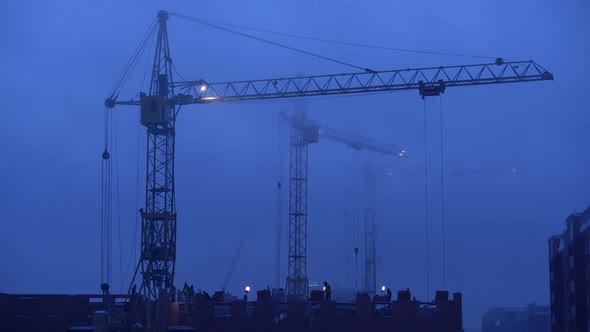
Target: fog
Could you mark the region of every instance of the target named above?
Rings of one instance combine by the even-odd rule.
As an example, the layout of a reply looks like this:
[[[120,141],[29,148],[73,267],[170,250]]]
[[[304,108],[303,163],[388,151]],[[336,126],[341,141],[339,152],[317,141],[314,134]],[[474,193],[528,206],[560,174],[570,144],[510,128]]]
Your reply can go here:
[[[493,62],[494,56],[516,61],[533,59],[555,75],[555,81],[448,88],[441,97],[420,98],[417,91],[304,99],[306,115],[319,123],[403,146],[409,157],[401,159],[365,151],[354,152],[345,145],[323,139],[309,147],[308,210],[308,276],[313,283],[328,280],[336,287],[363,285],[362,205],[354,209],[353,162],[373,164],[377,174],[375,189],[377,283],[395,290],[409,288],[418,299],[432,298],[443,287],[441,157],[441,127],[443,140],[446,271],[446,290],[463,293],[464,327],[479,327],[481,315],[490,307],[549,303],[548,237],[563,231],[565,217],[590,205],[588,137],[590,126],[587,71],[590,5],[582,0],[501,2],[377,1],[364,3],[357,1],[102,1],[6,1],[2,3],[1,37],[2,122],[3,156],[0,160],[2,223],[0,293],[100,293],[101,156],[104,142],[104,100],[159,9],[244,26],[330,40],[445,53],[491,56],[487,59],[373,49],[248,31],[253,35],[366,68],[379,70]],[[280,112],[290,113],[302,105],[297,100],[280,100],[185,106],[176,122],[176,206],[178,214],[176,287],[186,282],[209,292],[221,289],[243,233],[248,230],[227,288],[238,295],[246,284],[256,289],[274,287],[277,213],[277,164],[288,176],[288,136],[284,136],[282,162],[278,152]],[[168,22],[171,54],[180,75],[211,82],[321,74],[356,72],[352,68],[171,17]],[[117,106],[114,110],[114,180],[118,185],[113,218],[113,292],[126,291],[136,264],[138,209],[145,205],[145,128],[140,126],[138,107]],[[148,89],[151,52],[143,58],[121,92],[121,98],[131,99]],[[425,149],[427,153],[429,278],[427,287],[426,253]],[[286,277],[287,232],[283,233],[282,279]],[[358,278],[355,269],[354,245],[359,245]],[[283,205],[289,194],[283,185]],[[286,204],[283,229],[287,229]],[[358,198],[364,195],[361,181]]]

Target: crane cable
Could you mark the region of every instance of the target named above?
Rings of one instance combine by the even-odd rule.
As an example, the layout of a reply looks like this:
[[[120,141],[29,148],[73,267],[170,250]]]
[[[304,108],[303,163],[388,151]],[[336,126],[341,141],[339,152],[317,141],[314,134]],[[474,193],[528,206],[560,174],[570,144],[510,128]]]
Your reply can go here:
[[[119,267],[121,293],[123,285],[123,269],[121,229],[120,198],[118,167],[118,160],[115,159],[114,179],[115,185],[113,188],[113,173],[112,161],[118,150],[117,145],[116,118],[113,111],[109,113],[109,108],[105,107],[104,146],[104,150],[102,154],[101,173],[101,284],[105,283],[110,285],[113,272],[112,267],[113,245],[112,230],[113,208],[113,189],[117,190],[116,191],[116,215],[118,227]],[[109,153],[110,149],[114,154]]]
[[[141,89],[140,91],[144,91],[145,83],[148,70],[150,62],[150,58],[148,57],[146,57],[146,61],[142,78],[142,82]],[[150,43],[149,45],[148,53],[146,54],[151,54],[154,46],[154,43]]]
[[[499,57],[495,56],[489,56],[469,54],[442,52],[401,48],[390,47],[360,43],[340,41],[329,39],[306,36],[269,30],[250,27],[242,25],[233,24],[221,22],[219,21],[193,17],[192,19],[213,24],[223,25],[253,31],[276,35],[294,38],[316,41],[320,42],[337,44],[356,47],[369,48],[399,52],[404,52],[424,54],[463,57],[490,59],[495,59]],[[171,14],[177,16],[181,16],[175,14]]]
[[[173,13],[169,13],[172,15],[185,20],[193,22],[210,27],[221,30],[266,43],[308,55],[354,68],[369,72],[373,71],[368,68],[363,67],[352,64],[332,58],[328,57],[283,44],[258,37],[241,32],[214,24],[195,18],[184,15]]]
[[[150,42],[153,38],[158,27],[157,19],[154,19],[130,58],[109,94],[109,98],[116,99],[120,90],[126,83],[131,73],[138,63],[146,48],[149,44],[149,54],[154,46]],[[110,178],[111,176],[110,154],[108,152],[108,142],[109,126],[107,108],[105,108],[105,149],[103,153],[103,194],[103,205],[101,213],[103,217],[103,228],[101,241],[111,242],[108,228],[112,227],[108,225],[111,212],[104,204],[105,199],[110,200],[112,188],[110,190],[105,184],[105,177]],[[123,287],[123,279],[126,282],[130,267],[132,256],[137,260],[137,249],[136,247],[137,239],[138,218],[136,214],[135,224],[134,237],[125,274],[123,277],[122,258],[121,256],[119,261],[121,277],[121,287]],[[138,209],[139,179],[139,150],[140,146],[139,139],[140,127],[138,123],[138,142],[136,182],[136,212]],[[105,261],[104,255],[109,255],[110,248],[103,248],[101,252],[101,276],[106,268],[104,264],[110,264]],[[119,228],[119,254],[122,256],[122,246],[120,226],[120,210],[119,205],[117,205],[118,220]],[[142,82],[142,91],[144,86],[150,61],[146,59]],[[117,199],[117,204],[119,203],[118,163],[115,164],[117,177],[116,181]],[[110,266],[109,268],[107,274],[110,274]],[[117,136],[114,136],[115,141]]]
[[[443,285],[443,289],[446,289],[446,246],[445,223],[445,201],[444,178],[444,144],[443,119],[442,96],[439,96],[439,112],[440,134],[440,150],[441,160],[440,164],[441,184],[441,214],[442,236],[442,263]],[[428,184],[428,174],[427,151],[427,129],[426,106],[426,100],[424,100],[424,139],[425,145],[424,156],[425,164],[424,162],[425,188],[425,212],[426,234],[426,262],[427,296],[429,293],[430,282],[429,267],[429,219]]]
[[[359,183],[358,150],[353,149],[353,208],[354,242],[355,264],[355,287],[359,288],[358,287],[358,262],[359,240],[359,220],[358,222],[359,196],[358,190]]]
[[[428,187],[428,178],[427,139],[427,128],[426,105],[426,99],[424,99],[423,104],[424,133],[424,167],[425,199],[425,222],[426,244],[426,291],[427,301],[430,294],[429,290],[430,285],[429,264],[429,220]]]
[[[149,42],[153,37],[158,28],[157,19],[154,19],[150,25],[146,33],[134,51],[131,57],[124,68],[123,72],[119,76],[109,94],[109,98],[116,99],[119,93],[120,89],[124,86],[128,79],[131,73],[137,64],[139,59],[144,52]]]
[[[284,134],[285,127],[282,114],[278,113],[277,140],[277,199],[276,216],[277,220],[276,257],[276,266],[275,287],[280,289],[281,281],[281,272],[282,242],[282,238],[283,230],[282,232],[283,216],[283,193],[282,184],[283,180],[284,152],[284,145],[285,141]]]
[[[139,213],[135,213],[135,220],[133,241],[131,247],[127,264],[124,280],[127,285],[127,279],[131,267],[132,261],[137,261],[137,244],[138,231],[139,217]],[[139,191],[140,157],[140,147],[141,127],[140,122],[137,122],[137,141],[136,164],[136,182],[135,205],[135,211],[139,211]]]
[[[446,255],[445,222],[445,201],[444,178],[444,157],[443,150],[444,152],[443,137],[443,117],[442,98],[442,94],[439,99],[440,133],[440,140],[441,170],[440,172],[441,176],[441,208],[442,230],[442,254],[443,276],[443,289],[447,290],[446,289]]]
[[[105,123],[104,130],[104,150],[102,154],[101,169],[101,279],[101,284],[105,283],[110,284],[111,268],[111,205],[112,189],[111,162],[109,150],[109,109],[105,107],[104,119]]]
[[[119,182],[118,163],[118,149],[117,128],[115,112],[112,112],[112,124],[111,128],[112,134],[112,149],[114,157],[115,171],[114,177],[115,181],[116,197],[116,204],[117,208],[116,213],[118,228],[118,236],[119,258],[120,289],[120,292],[123,293],[123,266],[122,251],[121,228],[120,198]]]
[[[137,121],[137,141],[136,164],[136,182],[135,205],[135,211],[139,211],[139,196],[140,192],[139,188],[140,180],[140,166],[141,128],[141,123]],[[134,235],[132,244],[127,265],[124,279],[127,284],[127,279],[131,267],[132,259],[137,262],[137,244],[139,219],[140,213],[135,213]],[[149,64],[149,58],[146,62],[142,79],[142,91],[145,85],[145,79],[147,75],[147,71]],[[148,53],[152,53],[151,52],[154,47],[150,46]],[[135,273],[132,281],[133,282],[135,278]]]
[[[101,226],[101,232],[100,261],[100,280],[101,284],[104,283],[104,250],[105,234],[104,230],[105,220],[105,208],[104,204],[105,188],[105,173],[106,159],[108,155],[107,148],[107,141],[108,137],[106,133],[107,131],[107,109],[105,106],[105,136],[104,134],[105,144],[104,151],[101,157]]]

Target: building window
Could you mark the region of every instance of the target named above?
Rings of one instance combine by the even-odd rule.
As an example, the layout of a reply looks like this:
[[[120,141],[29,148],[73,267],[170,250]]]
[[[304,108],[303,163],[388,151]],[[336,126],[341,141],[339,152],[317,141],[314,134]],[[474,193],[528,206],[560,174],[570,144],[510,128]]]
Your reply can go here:
[[[570,289],[571,293],[575,293],[575,285],[574,281],[570,281]]]

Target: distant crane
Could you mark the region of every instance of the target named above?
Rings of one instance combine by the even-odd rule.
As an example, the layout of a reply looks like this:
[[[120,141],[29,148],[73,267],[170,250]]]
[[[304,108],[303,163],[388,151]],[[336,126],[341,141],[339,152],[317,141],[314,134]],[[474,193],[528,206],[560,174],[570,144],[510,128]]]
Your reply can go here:
[[[289,123],[291,128],[290,137],[290,175],[289,198],[289,237],[288,260],[288,273],[286,287],[288,300],[304,300],[308,293],[307,262],[307,189],[308,159],[308,144],[317,143],[320,137],[345,144],[356,150],[367,150],[397,157],[406,157],[406,151],[394,144],[390,144],[366,137],[362,135],[324,127],[308,119],[304,112],[297,112],[290,118],[283,116]]]
[[[376,284],[376,256],[375,233],[375,194],[376,172],[371,168],[370,163],[364,166],[363,175],[365,190],[364,228],[365,246],[365,290],[371,297],[375,295],[377,285]]]
[[[175,144],[175,123],[181,107],[190,104],[256,100],[409,90],[417,90],[422,98],[439,95],[451,87],[553,80],[553,75],[534,61],[505,61],[499,57],[493,64],[484,64],[378,71],[367,68],[357,73],[212,83],[202,80],[174,81],[173,76],[173,64],[169,44],[167,23],[170,13],[161,10],[104,103],[108,110],[118,105],[129,105],[140,106],[142,123],[147,129],[146,188],[145,206],[141,211],[141,244],[140,257],[131,285],[135,282],[138,271],[141,275],[141,285],[140,289],[145,307],[144,313],[146,330],[153,331],[166,327],[170,300],[169,294],[174,282],[176,255],[177,214],[175,204],[174,158]],[[140,93],[140,99],[119,100],[119,92],[151,40],[155,35],[156,41],[149,91]],[[303,148],[295,151],[297,172],[303,171],[303,154],[307,151]],[[303,297],[304,287],[300,287],[302,280],[293,280],[296,297]],[[300,186],[304,181],[294,182],[299,195],[304,192]],[[297,139],[304,140],[303,133],[299,132]],[[303,240],[302,236],[293,234],[294,239]],[[102,157],[107,161],[110,156],[106,152]]]
[[[518,167],[509,167],[507,168],[485,169],[459,169],[448,171],[442,173],[443,176],[449,176],[455,178],[467,175],[493,175],[513,173],[521,173],[526,170],[522,168]],[[419,175],[424,176],[425,172],[423,171],[398,171],[387,168],[384,168],[382,171],[383,175],[388,176],[414,176]],[[433,172],[428,172],[428,174],[441,175],[441,172],[431,171]]]

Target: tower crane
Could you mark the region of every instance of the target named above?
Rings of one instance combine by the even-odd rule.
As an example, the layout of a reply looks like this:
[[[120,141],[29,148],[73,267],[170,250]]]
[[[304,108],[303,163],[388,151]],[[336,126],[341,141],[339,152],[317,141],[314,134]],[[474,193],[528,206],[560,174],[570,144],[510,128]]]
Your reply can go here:
[[[166,326],[170,299],[169,294],[174,281],[176,254],[177,211],[175,205],[175,175],[174,171],[175,153],[175,125],[180,108],[186,105],[318,96],[411,90],[419,91],[420,97],[437,96],[445,92],[447,88],[455,87],[553,80],[553,75],[534,61],[508,61],[498,58],[495,63],[379,71],[368,69],[354,73],[225,82],[209,82],[202,79],[196,80],[175,81],[173,74],[172,55],[170,51],[167,24],[170,14],[165,11],[159,11],[153,24],[105,101],[106,108],[111,109],[117,106],[127,105],[140,106],[141,122],[147,129],[147,143],[145,206],[141,211],[141,245],[139,260],[131,285],[139,273],[141,281],[140,291],[145,305],[145,329],[152,331]],[[149,41],[155,35],[156,42],[149,91],[140,93],[140,99],[119,99],[119,92]],[[108,152],[102,157],[108,160]],[[297,293],[304,289],[298,288]]]
[[[407,152],[397,145],[383,142],[358,134],[330,128],[323,127],[307,118],[305,112],[297,112],[290,118],[283,116],[289,123],[291,128],[290,135],[290,166],[289,207],[289,236],[288,259],[288,274],[286,282],[287,298],[291,300],[304,300],[308,292],[307,263],[307,200],[308,148],[308,144],[317,143],[320,137],[345,144],[356,150],[367,150],[397,157],[405,157]]]

